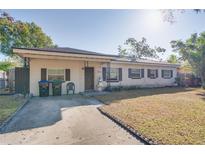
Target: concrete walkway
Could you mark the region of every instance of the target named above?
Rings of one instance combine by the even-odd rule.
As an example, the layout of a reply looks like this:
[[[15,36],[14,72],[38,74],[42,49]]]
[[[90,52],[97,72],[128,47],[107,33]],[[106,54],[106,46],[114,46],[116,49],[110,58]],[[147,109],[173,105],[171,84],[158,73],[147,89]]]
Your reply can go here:
[[[30,103],[25,106],[9,124],[5,130],[4,134],[0,134],[0,144],[143,144],[137,139],[132,136],[127,132],[109,119],[100,113],[96,108],[101,104],[94,99],[86,98],[86,99],[80,96],[69,97],[67,96],[63,96],[59,97],[53,97],[41,98],[37,97],[31,99]]]

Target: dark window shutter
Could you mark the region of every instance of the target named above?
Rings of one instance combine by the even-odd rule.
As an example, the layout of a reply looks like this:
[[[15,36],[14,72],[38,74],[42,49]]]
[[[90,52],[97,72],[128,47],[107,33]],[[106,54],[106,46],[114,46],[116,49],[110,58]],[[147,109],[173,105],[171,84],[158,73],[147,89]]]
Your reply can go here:
[[[103,66],[102,71],[103,81],[106,81],[106,68],[104,67]]]
[[[46,68],[41,68],[41,80],[47,80],[47,72]]]
[[[66,81],[70,81],[70,69],[65,69],[65,79]]]
[[[173,76],[173,70],[169,70],[171,71],[171,79]]]
[[[141,69],[141,78],[144,78],[144,69]]]
[[[122,81],[122,68],[119,68],[119,81]]]
[[[158,78],[158,70],[156,70],[156,78]]]
[[[128,78],[131,78],[131,68],[129,68],[128,71]]]
[[[148,69],[147,72],[147,77],[150,77],[150,69]]]
[[[162,69],[161,74],[162,72],[161,77],[164,78],[164,70],[163,71]]]

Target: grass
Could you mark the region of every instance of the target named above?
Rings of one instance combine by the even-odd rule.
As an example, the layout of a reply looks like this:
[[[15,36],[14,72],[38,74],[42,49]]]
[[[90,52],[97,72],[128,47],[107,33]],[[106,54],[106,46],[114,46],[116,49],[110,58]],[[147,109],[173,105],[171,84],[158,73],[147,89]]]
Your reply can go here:
[[[156,89],[145,89],[129,91],[113,92],[110,94],[95,97],[100,100],[109,103],[101,107],[104,110],[110,114],[120,119],[146,137],[155,141],[159,144],[205,144],[205,91],[201,89],[197,88],[193,89],[177,88],[160,88]]]
[[[16,98],[13,96],[0,96],[0,124],[4,121],[13,113],[18,109],[19,106],[23,104],[23,98]]]

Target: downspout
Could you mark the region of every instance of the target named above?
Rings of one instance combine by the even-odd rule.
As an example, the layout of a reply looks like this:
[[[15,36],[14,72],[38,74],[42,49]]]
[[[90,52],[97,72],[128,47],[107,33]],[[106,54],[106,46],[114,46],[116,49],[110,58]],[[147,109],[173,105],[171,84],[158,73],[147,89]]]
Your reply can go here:
[[[107,62],[107,68],[109,72],[108,73],[108,78],[110,78],[110,67],[111,63],[109,62]],[[110,87],[110,82],[107,82],[107,87]]]
[[[24,57],[24,66],[23,67],[25,68],[29,68],[30,64],[30,58],[26,57]]]

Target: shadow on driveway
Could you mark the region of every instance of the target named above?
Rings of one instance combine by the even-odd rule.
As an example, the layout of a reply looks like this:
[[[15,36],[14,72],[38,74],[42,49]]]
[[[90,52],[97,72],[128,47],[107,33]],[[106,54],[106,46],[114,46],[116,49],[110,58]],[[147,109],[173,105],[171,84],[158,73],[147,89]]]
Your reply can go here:
[[[27,105],[19,112],[17,114],[9,123],[3,130],[2,133],[6,133],[34,128],[42,127],[52,125],[61,120],[62,120],[61,113],[62,112],[61,108],[69,108],[78,106],[97,105],[101,104],[100,102],[94,99],[90,98],[86,98],[82,96],[78,95],[76,96],[58,96],[52,97],[54,96],[44,97],[33,97]]]

